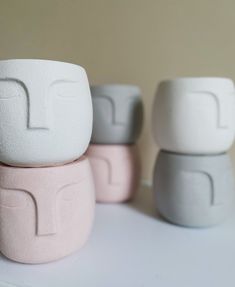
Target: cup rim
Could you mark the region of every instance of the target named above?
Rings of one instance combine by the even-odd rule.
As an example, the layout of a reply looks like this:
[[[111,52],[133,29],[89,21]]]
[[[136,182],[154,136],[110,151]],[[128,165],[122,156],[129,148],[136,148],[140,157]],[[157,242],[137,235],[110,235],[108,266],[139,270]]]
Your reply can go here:
[[[226,81],[233,82],[233,80],[232,79],[228,77],[210,76],[198,76],[200,77],[192,76],[182,76],[184,77],[167,78],[160,81],[159,84],[166,84],[178,82],[183,81],[181,82],[190,81],[219,81]]]
[[[47,166],[30,167],[24,166],[15,166],[6,164],[2,162],[0,162],[0,168],[9,168],[15,170],[36,170],[41,169],[39,170],[44,170],[51,169],[49,170],[56,169],[65,169],[68,167],[75,165],[80,164],[80,165],[86,162],[87,162],[88,158],[87,156],[83,154],[83,155],[76,159],[67,163],[63,164],[62,164]]]
[[[122,90],[127,91],[129,90],[130,91],[130,95],[128,96],[141,96],[141,90],[139,86],[138,85],[130,84],[112,83],[108,83],[106,84],[98,84],[90,85],[91,92],[94,97],[98,96],[99,95],[95,93],[112,93],[112,91],[120,90],[120,94],[122,91]]]
[[[1,59],[0,61],[0,65],[3,64],[5,64],[13,62],[19,62],[17,63],[23,62],[34,63],[32,62],[48,63],[63,64],[70,65],[74,67],[79,68],[83,70],[85,69],[81,66],[77,64],[69,62],[56,60],[47,59],[33,58],[10,58],[8,59]]]

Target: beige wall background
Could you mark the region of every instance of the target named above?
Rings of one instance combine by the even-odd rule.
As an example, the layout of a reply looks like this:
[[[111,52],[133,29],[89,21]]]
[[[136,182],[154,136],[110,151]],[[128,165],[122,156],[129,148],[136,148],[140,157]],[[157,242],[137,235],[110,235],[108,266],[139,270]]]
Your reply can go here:
[[[157,151],[157,147],[153,142],[151,134],[150,121],[151,107],[157,84],[161,79],[179,76],[222,76],[235,78],[235,0],[229,0],[126,0],[13,0],[0,0],[0,58],[43,58],[73,62],[81,65],[86,68],[91,83],[129,83],[139,85],[142,89],[145,108],[145,123],[142,135],[139,141],[143,163],[143,178],[147,180],[151,179],[153,165]],[[235,160],[235,147],[231,153]]]

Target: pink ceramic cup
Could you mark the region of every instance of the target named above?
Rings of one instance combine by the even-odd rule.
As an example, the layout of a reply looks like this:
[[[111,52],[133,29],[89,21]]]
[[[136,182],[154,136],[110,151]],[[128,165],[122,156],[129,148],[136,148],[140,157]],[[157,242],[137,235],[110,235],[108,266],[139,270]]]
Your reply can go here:
[[[42,263],[56,260],[68,255],[82,247],[87,240],[92,226],[94,214],[94,187],[93,178],[89,162],[87,158],[83,156],[78,160],[72,163],[66,165],[54,167],[34,168],[19,168],[0,165],[0,246],[2,254],[12,260],[24,263]]]
[[[112,203],[123,202],[128,200],[132,198],[137,190],[139,185],[141,171],[141,167],[138,150],[136,145],[97,145],[91,144],[88,149],[87,154],[89,158],[93,172],[95,185],[96,199],[97,202]]]

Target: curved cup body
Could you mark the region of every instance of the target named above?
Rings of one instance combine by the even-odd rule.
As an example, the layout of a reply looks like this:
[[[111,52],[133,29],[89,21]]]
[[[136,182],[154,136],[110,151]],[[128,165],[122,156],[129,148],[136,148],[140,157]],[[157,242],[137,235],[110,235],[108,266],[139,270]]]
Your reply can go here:
[[[214,225],[221,222],[229,215],[234,203],[234,196],[235,192],[232,168],[229,156],[226,154],[222,154],[213,156],[195,156],[179,155],[161,151],[157,158],[154,173],[154,181],[153,188],[157,207],[160,213],[168,220],[176,224],[191,227],[204,227]]]
[[[61,62],[42,60],[6,60],[0,62],[0,161],[6,164],[16,166],[27,166],[27,167],[56,165],[72,161],[80,157],[86,150],[90,140],[92,128],[92,105],[89,86],[87,76],[85,71],[82,67],[72,64]]]
[[[232,81],[228,79],[218,78],[181,78],[173,80],[165,81],[160,84],[156,94],[153,110],[152,120],[153,132],[156,141],[160,148],[164,150],[181,153],[196,154],[213,154],[225,152],[230,148],[234,140],[235,128],[235,103],[234,86]]]
[[[35,264],[36,263],[43,263],[56,260],[68,255],[82,247],[87,240],[93,223],[95,198],[93,178],[89,162],[86,157],[81,157],[79,160],[67,165],[56,167],[34,168],[17,168],[0,165],[0,243],[1,253],[10,259],[18,262]]]
[[[92,86],[91,88],[94,116],[92,136],[91,142],[94,144],[130,144],[135,143],[139,136],[142,128],[143,120],[143,106],[140,89],[136,86],[124,85],[105,85],[101,86]]]
[[[139,185],[141,169],[139,156],[137,147],[134,145],[90,145],[87,154],[90,161],[93,172],[95,185],[96,198],[97,202],[106,202],[108,203],[123,202],[131,199],[137,191]]]

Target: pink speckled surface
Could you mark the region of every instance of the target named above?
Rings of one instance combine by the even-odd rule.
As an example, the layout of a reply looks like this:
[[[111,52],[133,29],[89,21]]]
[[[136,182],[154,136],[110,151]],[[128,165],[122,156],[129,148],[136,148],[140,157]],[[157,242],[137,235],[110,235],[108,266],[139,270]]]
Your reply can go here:
[[[12,260],[24,263],[42,263],[59,259],[69,254],[82,247],[87,240],[91,230],[94,214],[94,185],[89,160],[84,156],[72,163],[63,166],[39,168],[19,168],[0,165],[0,247],[2,254]]]
[[[93,144],[89,146],[87,153],[89,159],[92,167],[94,177],[96,197],[97,202],[104,202],[108,203],[123,202],[128,200],[132,198],[137,190],[139,184],[141,172],[141,167],[139,155],[136,145],[93,145]]]

